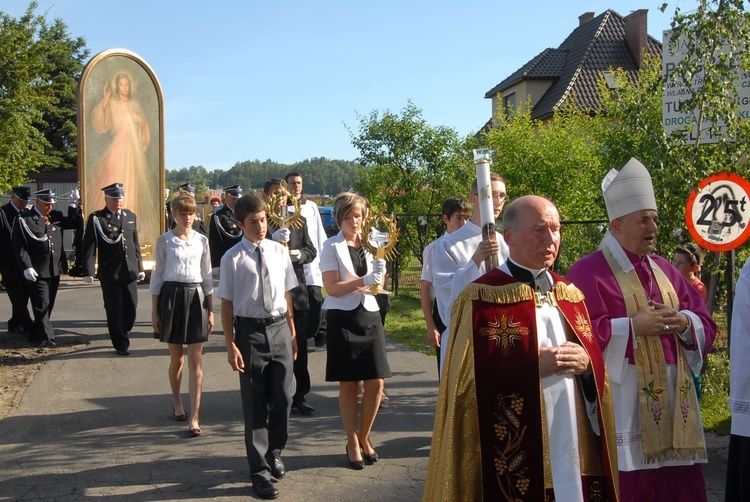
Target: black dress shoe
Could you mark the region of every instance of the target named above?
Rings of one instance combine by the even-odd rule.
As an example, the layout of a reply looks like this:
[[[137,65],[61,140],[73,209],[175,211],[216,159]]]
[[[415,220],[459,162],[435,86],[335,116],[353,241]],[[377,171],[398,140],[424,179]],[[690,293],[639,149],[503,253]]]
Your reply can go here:
[[[355,470],[360,470],[364,469],[365,464],[363,460],[353,461],[350,458],[348,452],[348,445],[345,449],[346,456],[350,467]]]
[[[280,457],[275,457],[268,460],[271,468],[271,473],[273,477],[277,479],[281,479],[285,477],[286,472],[285,467]]]
[[[316,409],[305,401],[298,401],[300,402],[293,403],[293,407],[296,409],[301,413],[305,415],[311,415],[315,410]]]
[[[269,480],[261,480],[256,482],[253,482],[252,487],[254,493],[259,497],[265,499],[276,499],[278,496],[278,491],[272,484]]]
[[[128,348],[123,348],[125,349],[116,349],[117,354],[121,356],[126,356],[130,355],[130,352]]]
[[[47,339],[49,340],[44,340],[38,344],[40,348],[55,347],[57,346],[55,342],[52,340],[51,340]]]
[[[318,333],[314,338],[316,347],[322,347],[326,345],[326,333]]]

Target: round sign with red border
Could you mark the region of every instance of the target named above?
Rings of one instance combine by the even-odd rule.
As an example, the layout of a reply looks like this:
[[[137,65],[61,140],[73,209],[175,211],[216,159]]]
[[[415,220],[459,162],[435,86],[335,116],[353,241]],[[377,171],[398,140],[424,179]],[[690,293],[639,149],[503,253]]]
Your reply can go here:
[[[750,236],[750,183],[739,175],[731,173],[719,173],[708,177],[699,183],[699,191],[692,190],[686,205],[686,224],[691,235],[698,245],[708,250],[716,252],[728,251],[736,248],[743,244]]]

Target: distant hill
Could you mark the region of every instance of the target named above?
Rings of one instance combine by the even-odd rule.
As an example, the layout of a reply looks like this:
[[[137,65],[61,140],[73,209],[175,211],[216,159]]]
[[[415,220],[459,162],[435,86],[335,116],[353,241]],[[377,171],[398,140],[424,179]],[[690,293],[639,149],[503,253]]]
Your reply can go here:
[[[176,170],[166,170],[166,187],[171,190],[184,183],[191,182],[198,186],[214,189],[237,184],[246,189],[261,189],[268,178],[283,178],[288,172],[300,172],[304,181],[304,193],[335,195],[353,185],[362,167],[358,162],[328,159],[324,157],[315,157],[291,165],[278,163],[271,160],[262,161],[258,160],[239,162],[228,170],[207,171],[203,166],[193,166]]]

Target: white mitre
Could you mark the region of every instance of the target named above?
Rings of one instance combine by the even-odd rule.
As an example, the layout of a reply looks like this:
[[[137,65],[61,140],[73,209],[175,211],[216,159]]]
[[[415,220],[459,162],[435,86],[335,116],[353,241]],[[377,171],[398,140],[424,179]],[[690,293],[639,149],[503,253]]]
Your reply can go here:
[[[656,210],[657,208],[650,174],[644,165],[635,158],[631,158],[619,172],[613,168],[602,181],[602,189],[608,215],[610,221],[639,210]]]

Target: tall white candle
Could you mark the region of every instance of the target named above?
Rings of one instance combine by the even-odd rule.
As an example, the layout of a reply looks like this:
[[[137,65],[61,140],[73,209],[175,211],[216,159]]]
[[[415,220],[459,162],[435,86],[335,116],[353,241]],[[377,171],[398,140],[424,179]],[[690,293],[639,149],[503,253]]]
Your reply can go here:
[[[491,149],[474,149],[474,160],[476,168],[477,184],[479,206],[481,222],[482,227],[489,223],[495,223],[490,174],[491,154]]]

